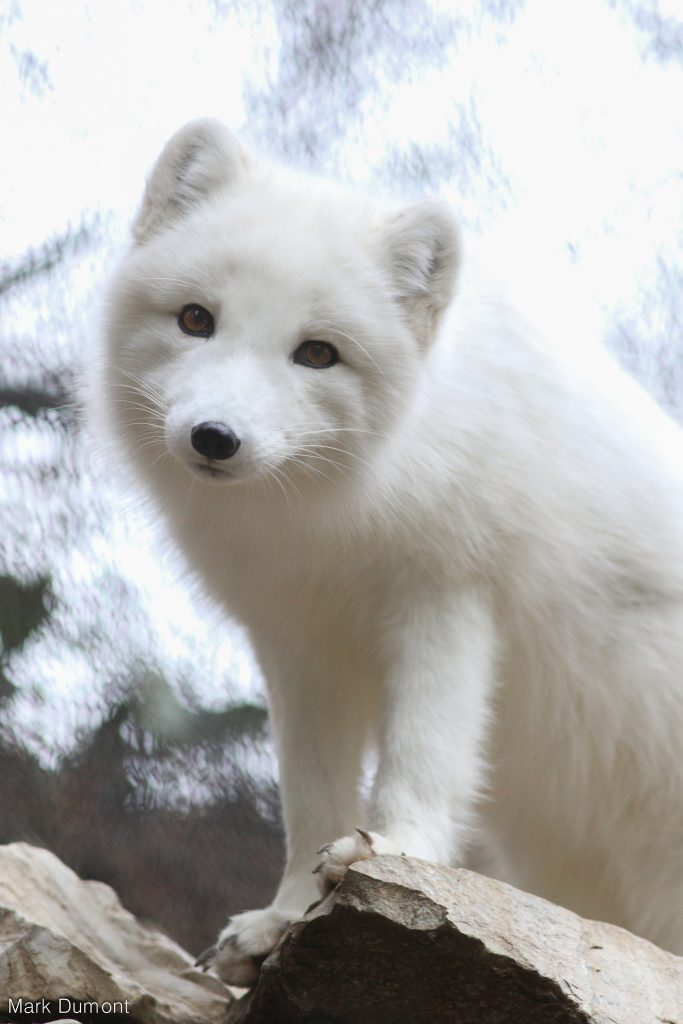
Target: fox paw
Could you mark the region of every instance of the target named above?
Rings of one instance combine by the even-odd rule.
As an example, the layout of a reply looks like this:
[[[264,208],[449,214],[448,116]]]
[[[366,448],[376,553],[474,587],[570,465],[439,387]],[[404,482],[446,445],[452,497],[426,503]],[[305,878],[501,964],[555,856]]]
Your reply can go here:
[[[351,864],[383,854],[399,855],[401,852],[394,842],[377,833],[357,828],[356,833],[342,837],[322,847],[318,852],[321,858],[314,871],[319,877],[319,887],[323,897],[339,884]]]
[[[240,987],[249,987],[257,981],[262,962],[274,948],[289,925],[299,915],[271,907],[242,913],[233,916],[220,934],[217,943],[201,953],[194,965],[205,971],[212,967],[225,983]]]

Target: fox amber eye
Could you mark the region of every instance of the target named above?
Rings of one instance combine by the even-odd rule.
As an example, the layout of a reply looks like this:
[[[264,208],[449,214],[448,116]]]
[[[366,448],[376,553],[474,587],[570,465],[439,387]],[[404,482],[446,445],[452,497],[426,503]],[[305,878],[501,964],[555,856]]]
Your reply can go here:
[[[316,341],[306,341],[299,346],[294,353],[293,358],[295,363],[306,366],[316,368],[325,368],[334,365],[339,359],[338,353],[335,347],[329,343]]]
[[[178,323],[181,329],[187,334],[202,337],[208,337],[212,335],[214,331],[214,319],[211,313],[201,306],[196,304],[191,304],[183,307],[178,318]]]

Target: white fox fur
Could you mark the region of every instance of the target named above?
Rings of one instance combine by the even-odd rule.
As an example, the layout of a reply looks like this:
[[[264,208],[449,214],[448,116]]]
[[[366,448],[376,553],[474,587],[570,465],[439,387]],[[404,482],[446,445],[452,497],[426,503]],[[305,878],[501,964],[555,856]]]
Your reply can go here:
[[[472,835],[494,836],[509,881],[592,917],[615,922],[683,954],[683,433],[602,350],[541,333],[511,305],[503,291],[470,268],[449,210],[432,200],[398,209],[256,161],[218,122],[200,120],[185,127],[168,144],[152,173],[129,252],[114,283],[98,401],[145,488],[208,590],[246,625],[265,676],[279,761],[288,864],[272,907],[235,917],[223,934],[215,965],[230,982],[251,981],[257,972],[249,957],[270,950],[284,922],[301,913],[317,895],[312,870],[320,859],[323,890],[336,882],[352,859],[391,849],[443,862],[461,863]],[[216,461],[192,448],[191,428],[204,422],[226,424],[242,442],[233,456]],[[210,311],[216,326],[208,337],[190,337],[179,328],[178,315],[190,303]],[[313,368],[291,358],[309,338],[336,347],[337,364]],[[377,773],[368,807],[359,796],[364,750],[377,749]],[[367,837],[353,831],[358,824],[376,831]]]

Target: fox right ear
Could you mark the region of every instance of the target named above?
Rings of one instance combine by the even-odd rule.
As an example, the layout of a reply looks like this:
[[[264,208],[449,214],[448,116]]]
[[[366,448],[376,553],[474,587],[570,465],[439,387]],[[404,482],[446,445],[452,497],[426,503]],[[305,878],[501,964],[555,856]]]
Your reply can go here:
[[[190,122],[175,133],[164,148],[149,176],[141,208],[133,225],[133,235],[136,242],[142,244],[166,226],[181,218],[193,207],[233,181],[245,176],[249,165],[249,157],[243,147],[220,121],[207,118]]]

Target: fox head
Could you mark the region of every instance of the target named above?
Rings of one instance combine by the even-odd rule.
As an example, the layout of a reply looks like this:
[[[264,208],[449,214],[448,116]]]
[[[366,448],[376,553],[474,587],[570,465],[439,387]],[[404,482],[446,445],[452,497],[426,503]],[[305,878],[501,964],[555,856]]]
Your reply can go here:
[[[236,487],[254,480],[269,480],[276,488],[322,489],[372,472],[377,455],[393,436],[396,422],[409,414],[440,319],[453,294],[460,247],[454,218],[441,202],[429,200],[398,209],[382,207],[369,198],[280,169],[252,156],[220,122],[202,119],[186,125],[169,141],[153,168],[133,230],[133,244],[111,288],[106,349],[106,389],[114,421],[143,476],[163,469],[206,484]]]

